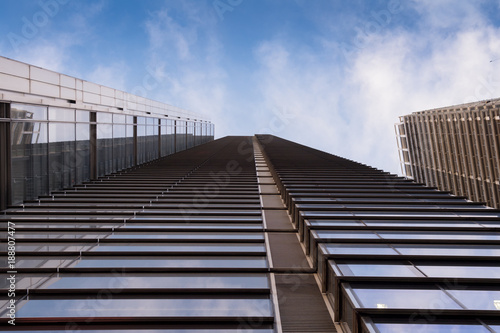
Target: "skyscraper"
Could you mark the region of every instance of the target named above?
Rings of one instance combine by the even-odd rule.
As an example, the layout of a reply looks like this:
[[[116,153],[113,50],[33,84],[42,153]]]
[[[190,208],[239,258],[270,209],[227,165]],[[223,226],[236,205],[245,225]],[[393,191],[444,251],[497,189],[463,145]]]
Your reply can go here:
[[[15,203],[11,201],[0,217],[3,240],[1,244],[1,271],[6,277],[1,284],[0,331],[47,332],[235,333],[312,332],[499,332],[500,277],[500,211],[355,162],[270,135],[246,137],[205,138],[205,142],[149,161],[100,175]],[[133,131],[134,160],[148,147],[162,146],[161,128],[150,137],[151,144],[138,145],[139,136]],[[16,135],[16,118],[3,118],[1,132],[10,129],[10,138]],[[8,171],[6,181],[12,196],[16,175]],[[5,153],[2,168],[12,168],[13,156]],[[5,110],[12,109],[12,101],[4,100]],[[121,141],[110,140],[111,152]],[[95,117],[95,126],[107,118]],[[91,159],[79,165],[92,167]],[[38,124],[26,126],[29,132]],[[59,145],[72,146],[66,140]]]
[[[402,169],[407,177],[445,191],[449,191],[459,196],[465,196],[471,200],[485,202],[492,207],[500,208],[500,99],[459,105],[414,113],[400,117],[400,123],[396,125]]]

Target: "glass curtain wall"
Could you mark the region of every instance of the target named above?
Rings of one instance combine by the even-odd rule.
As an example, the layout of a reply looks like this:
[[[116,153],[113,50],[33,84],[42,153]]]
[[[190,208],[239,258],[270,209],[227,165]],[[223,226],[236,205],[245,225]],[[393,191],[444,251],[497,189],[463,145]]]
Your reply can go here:
[[[137,117],[137,163],[140,164],[146,162],[146,118],[144,117]]]
[[[101,112],[97,112],[97,173],[99,177],[100,177],[113,172],[113,116],[111,113]]]
[[[76,143],[75,162],[76,176],[75,183],[81,183],[90,180],[90,134],[89,130],[90,126],[90,115],[89,111],[84,111],[76,110],[76,138],[75,145]]]
[[[49,154],[49,191],[52,191],[64,188],[68,188],[74,185],[76,181],[76,167],[75,163],[76,149],[76,137],[75,110],[71,109],[57,108],[49,108],[49,142],[48,146]]]
[[[178,120],[175,122],[176,130],[176,151],[180,151],[185,149],[187,148],[186,143],[186,121],[182,121]]]
[[[68,188],[91,179],[92,148],[91,143],[91,111],[12,103],[10,119],[11,173],[11,203],[15,205],[35,199],[61,189]],[[134,124],[134,116],[104,112],[95,112],[96,120],[95,147],[97,176],[101,177],[134,166],[136,156],[138,165],[194,146],[210,140],[214,126],[209,124],[149,117],[136,117],[136,124]],[[137,145],[137,157],[135,153],[135,145]],[[137,133],[135,137],[134,125]]]
[[[191,148],[194,147],[195,144],[194,137],[195,124],[192,122],[188,122],[186,123],[187,127],[187,135],[186,139],[187,143],[187,148]]]
[[[48,194],[49,190],[48,169],[48,128],[47,107],[39,106],[15,104],[11,104],[11,195],[13,204],[26,200],[33,200],[39,196]]]
[[[113,156],[113,161],[112,168],[113,172],[119,171],[127,167],[127,136],[127,132],[126,115],[113,114],[113,140],[112,144]]]
[[[171,154],[175,152],[175,145],[174,134],[173,121],[168,119],[161,119],[161,157],[166,156]]]

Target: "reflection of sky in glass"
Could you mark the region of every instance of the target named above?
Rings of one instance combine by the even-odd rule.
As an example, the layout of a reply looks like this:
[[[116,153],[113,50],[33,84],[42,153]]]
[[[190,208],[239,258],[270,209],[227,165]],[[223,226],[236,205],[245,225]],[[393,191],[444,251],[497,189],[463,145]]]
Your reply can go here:
[[[146,317],[153,317],[162,316],[166,317],[185,316],[195,317],[200,316],[227,316],[231,317],[242,316],[273,316],[269,299],[87,299],[65,300],[30,300],[16,312],[18,318],[49,317]]]
[[[462,256],[500,256],[500,247],[496,246],[478,246],[456,245],[424,245],[420,246],[416,245],[395,245],[396,249],[405,255],[439,255]]]
[[[76,258],[69,257],[65,258],[51,259],[46,259],[46,257],[18,257],[16,264],[16,268],[38,268],[43,267],[48,268],[61,267],[65,267],[71,264]]]
[[[170,244],[168,245],[101,245],[92,249],[94,251],[102,252],[125,251],[130,251],[134,252],[141,251],[161,251],[192,252],[265,252],[265,248],[264,244],[244,244],[240,245],[216,244]]]
[[[267,268],[267,262],[265,258],[236,258],[216,259],[208,257],[206,258],[199,258],[195,259],[191,258],[167,258],[169,259],[155,258],[127,259],[82,259],[75,267],[81,268],[96,267],[178,267],[207,267],[222,268],[226,267],[237,268]]]
[[[21,239],[39,238],[46,239],[95,239],[106,236],[109,234],[104,232],[100,233],[87,232],[86,234],[81,233],[67,232],[52,232],[49,234],[45,232],[16,232],[16,238]]]
[[[500,306],[500,291],[486,290],[447,290],[469,309],[474,310],[500,310],[496,307],[494,302],[495,300],[499,303],[498,306]]]
[[[55,282],[46,287],[49,289],[68,289],[77,288],[81,289],[104,288],[110,289],[133,288],[242,288],[247,289],[258,288],[269,288],[268,281],[266,275],[243,275],[233,276],[221,274],[200,275],[164,274],[161,276],[91,276],[55,278]]]
[[[375,326],[383,333],[427,333],[487,333],[490,331],[483,326],[477,325],[443,324],[376,324]]]
[[[137,333],[274,333],[274,330],[244,329],[241,328],[236,330],[223,330],[219,329],[213,330],[173,330],[151,329],[150,330],[124,329],[115,330],[113,329],[109,328],[104,330],[91,330],[79,331],[84,333],[104,333],[115,332],[120,333],[124,332]],[[55,330],[45,331],[46,330],[38,332],[49,333],[69,333],[68,330]],[[15,331],[18,333],[33,333],[33,331]]]
[[[332,254],[367,254],[365,255],[374,254],[381,254],[398,255],[395,251],[387,245],[379,244],[381,245],[367,244],[325,244],[326,250],[327,248],[327,253]]]
[[[343,239],[347,238],[362,239],[380,239],[377,235],[372,232],[365,232],[361,231],[359,232],[331,231],[317,231],[313,232],[319,237],[322,238],[338,238]]]
[[[500,267],[477,266],[434,266],[418,265],[417,267],[430,277],[449,277],[472,278],[496,278],[500,277]]]
[[[385,222],[373,221],[365,221],[366,225],[371,226],[381,226],[404,227],[433,227],[437,228],[448,227],[465,227],[480,228],[480,226],[472,222],[466,222],[462,221],[452,222],[448,223],[435,221],[423,222],[414,222],[410,221],[398,222],[383,221]]]
[[[487,233],[465,232],[400,232],[386,232],[382,231],[378,233],[382,238],[389,239],[453,239],[476,240],[500,240],[500,234],[496,233]]]
[[[408,265],[404,265],[364,264],[338,264],[338,266],[341,270],[343,274],[347,276],[351,275],[358,276],[393,276],[408,277],[423,276],[418,274]]]
[[[188,223],[180,224],[182,223],[160,224],[153,224],[131,223],[127,223],[127,224],[120,227],[124,229],[131,228],[139,228],[144,229],[153,228],[170,229],[174,228],[191,229],[228,229],[232,228],[237,229],[263,229],[263,224],[251,224],[245,223],[235,224],[225,223],[227,224],[207,223]]]
[[[328,221],[322,220],[308,220],[309,223],[314,226],[363,226],[363,223],[359,221],[341,220]]]
[[[441,290],[401,289],[356,289],[355,287],[354,291],[365,308],[377,308],[383,305],[388,308],[411,309],[463,309]]]
[[[182,232],[184,233],[167,233],[143,234],[121,233],[116,233],[107,238],[114,239],[264,239],[264,235],[260,233],[206,233]]]
[[[16,243],[16,251],[20,252],[23,251],[49,252],[72,251],[84,251],[96,245],[90,244],[66,243],[55,243],[51,244],[43,243]],[[0,244],[0,250],[4,249],[6,251],[7,244]]]

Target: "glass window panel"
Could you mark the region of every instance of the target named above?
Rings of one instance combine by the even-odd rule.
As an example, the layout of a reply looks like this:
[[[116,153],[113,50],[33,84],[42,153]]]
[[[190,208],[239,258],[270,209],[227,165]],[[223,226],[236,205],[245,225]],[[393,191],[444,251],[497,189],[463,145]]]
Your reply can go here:
[[[126,116],[124,115],[117,114],[113,114],[113,123],[120,123],[122,124],[126,123]]]
[[[364,221],[367,226],[378,226],[401,227],[431,227],[435,228],[452,227],[462,227],[479,228],[480,226],[474,222],[458,221],[453,221],[448,223],[446,222],[433,221],[423,222],[417,222],[409,220],[409,221],[398,222],[382,221]]]
[[[139,245],[135,244],[127,245],[116,244],[104,245],[100,245],[97,247],[92,248],[92,251],[103,252],[132,251],[131,252],[153,251],[180,252],[266,252],[264,244],[241,244],[237,245],[221,244],[200,244],[192,243],[190,244],[179,244]]]
[[[16,119],[37,120],[47,120],[47,107],[41,106],[21,104],[11,103],[11,119]]]
[[[97,162],[98,176],[103,176],[112,172],[112,147],[113,129],[113,125],[97,121]],[[111,121],[111,116],[108,120]]]
[[[447,266],[417,265],[418,268],[425,273],[428,277],[448,277],[471,278],[498,278],[500,275],[500,267],[478,266]]]
[[[92,333],[104,333],[115,332],[120,333],[124,332],[137,333],[273,333],[276,331],[269,329],[247,329],[239,328],[236,330],[226,330],[222,329],[210,330],[183,330],[179,329],[174,330],[168,329],[147,329],[143,330],[122,328],[120,329],[107,328],[103,330],[89,330],[81,331],[79,332]],[[66,333],[70,332],[67,329],[59,330],[54,329],[49,331],[38,331],[40,332],[47,333],[51,332],[52,333]],[[32,333],[35,331],[16,331],[16,333]]]
[[[49,120],[60,121],[74,122],[75,120],[75,110],[73,109],[57,108],[50,107],[49,110],[48,114],[49,116]]]
[[[96,117],[97,123],[111,123],[113,122],[113,118],[112,120],[113,115],[112,113],[102,112],[97,112]]]
[[[411,265],[402,265],[380,264],[338,264],[339,269],[340,269],[344,276],[376,276],[399,277],[416,277],[414,276],[422,277],[423,275],[418,273]]]
[[[496,233],[476,232],[441,232],[437,231],[429,232],[391,232],[381,231],[377,233],[383,238],[388,239],[452,239],[475,240],[500,240],[500,234]]]
[[[27,232],[24,231],[16,233],[16,238],[23,239],[31,239],[35,238],[46,239],[95,239],[104,237],[110,234],[104,231],[100,233],[96,232],[75,232],[71,231],[61,232],[53,232],[49,233],[43,232]]]
[[[481,246],[459,245],[395,245],[396,249],[404,255],[431,255],[466,256],[500,256],[500,246]]]
[[[491,228],[489,227],[494,228],[499,228],[500,226],[500,222],[477,222],[480,223],[482,226],[486,227]]]
[[[64,188],[68,188],[74,185],[76,181],[76,174],[75,133],[75,123],[55,123],[53,122],[49,124],[49,178],[50,182],[48,190],[53,191]]]
[[[318,238],[337,239],[380,239],[377,235],[372,232],[365,232],[361,231],[357,232],[353,231],[348,232],[342,231],[313,231],[313,235],[314,233]]]
[[[19,268],[47,268],[66,267],[70,266],[74,262],[76,258],[66,257],[62,257],[50,259],[46,257],[24,257],[17,256],[16,267]]]
[[[487,325],[495,331],[495,332],[500,333],[500,325]]]
[[[159,258],[141,257],[134,257],[134,259],[111,258],[107,257],[98,259],[82,258],[75,267],[83,268],[84,267],[205,267],[222,268],[226,267],[235,268],[267,268],[267,262],[265,258],[237,257],[231,258],[209,257],[190,258],[182,257]]]
[[[180,223],[158,224],[132,223],[128,223],[120,227],[123,229],[132,228],[136,229],[140,228],[141,229],[155,228],[168,229],[176,228],[177,229],[223,229],[263,229],[263,224],[255,224],[239,223],[235,224],[229,223]]]
[[[113,172],[121,170],[127,167],[127,151],[126,153],[127,145],[127,140],[126,125],[122,124],[113,124],[113,143],[112,141],[113,149],[113,153],[112,151],[113,157]]]
[[[385,333],[399,333],[403,332],[408,333],[419,333],[423,332],[428,333],[482,333],[482,332],[486,333],[491,332],[483,326],[479,325],[450,324],[390,324],[375,324],[379,331]]]
[[[89,124],[76,124],[76,142],[75,146],[76,151],[75,153],[76,179],[75,183],[81,183],[90,179],[90,137]]]
[[[500,310],[500,291],[496,290],[448,290],[449,293],[453,295],[456,299],[466,306],[469,310]]]
[[[255,274],[243,275],[212,273],[210,275],[204,274],[168,274],[162,273],[162,276],[138,275],[133,276],[129,274],[120,273],[116,273],[111,276],[90,276],[87,274],[79,276],[66,276],[51,278],[40,288],[55,289],[93,289],[104,288],[113,289],[136,288],[186,288],[190,289],[195,288],[226,289],[230,288],[247,289],[269,289],[268,277],[264,274]]]
[[[90,120],[89,113],[88,111],[76,110],[76,121],[79,122],[89,122]]]
[[[47,243],[16,243],[16,251],[20,252],[23,251],[28,252],[26,251],[35,252],[58,252],[85,251],[90,249],[96,246],[96,244],[89,244],[81,243],[83,244],[71,243],[51,243],[53,244]],[[6,251],[6,244],[0,244],[0,249]]]
[[[312,220],[308,220],[309,224],[313,226],[364,226],[363,222],[357,221],[342,220],[334,221],[330,221]]]
[[[168,233],[153,233],[155,234],[147,233],[116,233],[107,238],[114,239],[194,239],[260,239],[264,239],[264,235],[261,233],[246,233],[240,232],[230,233],[226,232],[216,233],[207,233],[185,232],[172,232]]]
[[[372,244],[324,244],[325,248],[329,254],[363,254],[370,255],[381,254],[396,255],[399,254],[387,245],[383,244],[376,244],[378,245]]]
[[[11,168],[12,204],[18,204],[26,200],[33,200],[41,196],[49,193],[48,160],[48,124],[45,122],[17,122],[13,121],[11,124]]]
[[[363,307],[368,308],[388,308],[392,309],[396,308],[401,309],[463,309],[456,302],[442,291],[438,290],[406,289],[371,289],[353,288],[354,292],[360,301]]]
[[[93,299],[82,299],[69,300],[41,300],[33,299],[28,301],[17,310],[16,316],[20,318],[65,317],[167,317],[187,316],[191,317],[208,316],[226,316],[230,317],[251,316],[272,316],[271,304],[268,299]]]

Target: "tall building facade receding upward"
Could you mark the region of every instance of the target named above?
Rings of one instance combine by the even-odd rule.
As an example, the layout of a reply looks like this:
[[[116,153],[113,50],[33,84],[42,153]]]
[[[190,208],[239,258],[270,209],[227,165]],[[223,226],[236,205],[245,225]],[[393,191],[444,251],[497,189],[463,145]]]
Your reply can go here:
[[[400,123],[396,125],[402,170],[407,177],[445,191],[449,191],[457,195],[466,197],[474,201],[484,202],[493,207],[500,208],[500,99],[459,105],[414,113],[400,117]]]
[[[76,107],[47,105],[47,98],[17,101],[14,86],[2,92],[3,117],[0,122],[1,148],[2,198],[9,197],[0,215],[0,332],[141,333],[251,333],[332,332],[357,333],[442,332],[500,332],[500,211],[370,167],[270,135],[238,136],[212,140],[211,125],[189,131],[191,117],[163,124],[163,118],[132,112],[131,124],[112,121],[121,111],[78,102]],[[80,139],[53,139],[62,129],[58,123],[66,124]],[[121,125],[131,126],[130,149],[122,146]],[[64,169],[78,181],[63,184],[56,167]],[[79,124],[78,116],[88,114],[89,120]],[[85,160],[77,147],[91,155]],[[72,120],[60,118],[69,113]],[[22,143],[26,148],[16,153]]]

